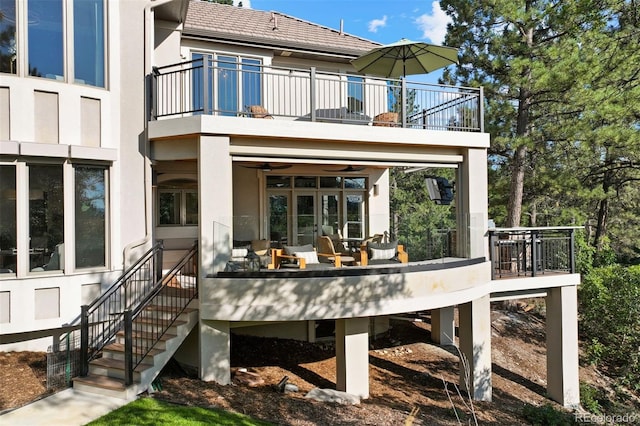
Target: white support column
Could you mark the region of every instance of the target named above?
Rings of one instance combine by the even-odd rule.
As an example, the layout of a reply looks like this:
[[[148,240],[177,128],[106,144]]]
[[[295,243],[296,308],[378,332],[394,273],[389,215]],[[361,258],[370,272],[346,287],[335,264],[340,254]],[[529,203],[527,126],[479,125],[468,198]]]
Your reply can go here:
[[[579,384],[578,326],[577,315],[577,286],[555,287],[547,290],[546,303],[547,381],[547,392],[551,398],[566,407],[574,407],[580,405]]]
[[[431,337],[432,341],[440,345],[455,345],[455,333],[454,310],[454,306],[442,307],[444,308],[434,309],[431,312]]]
[[[199,212],[199,274],[202,278],[222,270],[231,253],[231,237],[233,229],[233,206],[232,161],[229,151],[230,142],[228,137],[216,136],[201,136],[199,141],[198,166]]]
[[[342,319],[336,320],[336,380],[336,386],[337,390],[342,391],[364,398],[369,398],[369,380],[368,337],[369,317],[360,318]]]
[[[460,350],[466,359],[468,366],[466,370],[461,363],[460,370],[460,384],[475,400],[492,401],[491,342],[491,324],[489,295],[458,306],[459,312],[459,332]],[[466,378],[468,369],[468,385]]]
[[[200,334],[200,379],[204,381],[214,381],[220,384],[225,385],[230,383],[230,329],[228,321],[201,320],[199,322]]]

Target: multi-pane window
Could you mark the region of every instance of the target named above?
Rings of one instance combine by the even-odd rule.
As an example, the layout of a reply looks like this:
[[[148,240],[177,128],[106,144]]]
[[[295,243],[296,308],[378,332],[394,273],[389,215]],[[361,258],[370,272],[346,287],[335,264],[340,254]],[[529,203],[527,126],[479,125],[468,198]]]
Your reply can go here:
[[[16,33],[16,0],[0,0],[0,72],[14,74],[17,72],[16,67],[17,54]]]
[[[82,166],[76,166],[75,171],[75,243],[76,255],[75,264],[76,268],[85,268],[106,266],[106,238],[107,232],[106,207],[107,203],[106,192],[106,170],[100,167]]]
[[[194,70],[192,82],[193,111],[200,111],[215,111],[220,115],[234,116],[247,110],[249,106],[262,104],[262,63],[260,59],[223,55],[192,53],[192,59],[194,63]],[[203,85],[204,69],[208,70],[206,77],[208,83]],[[209,92],[205,94],[203,90],[208,87]]]
[[[174,180],[175,181],[166,182],[159,186],[158,195],[158,224],[165,226],[186,226],[198,224],[198,201],[197,186],[195,182],[190,181]]]
[[[24,0],[0,0],[0,72],[16,74],[21,55],[26,55],[26,69],[20,72],[27,75],[65,81],[69,81],[69,76],[73,76],[73,82],[105,88],[105,37],[106,31],[105,0],[29,0],[24,8],[17,9],[16,5]],[[27,31],[17,31],[22,24]],[[73,34],[73,40],[67,38],[67,34]],[[26,40],[19,38],[26,32]],[[70,58],[65,62],[65,56]]]

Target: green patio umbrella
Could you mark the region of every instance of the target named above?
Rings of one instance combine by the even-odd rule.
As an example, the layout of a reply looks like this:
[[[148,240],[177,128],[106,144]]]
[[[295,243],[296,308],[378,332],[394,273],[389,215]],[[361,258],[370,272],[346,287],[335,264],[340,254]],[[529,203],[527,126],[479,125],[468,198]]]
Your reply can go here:
[[[367,74],[388,77],[403,77],[407,75],[425,74],[449,65],[458,63],[458,48],[442,46],[402,39],[397,42],[375,48],[363,55],[351,61],[357,71]]]

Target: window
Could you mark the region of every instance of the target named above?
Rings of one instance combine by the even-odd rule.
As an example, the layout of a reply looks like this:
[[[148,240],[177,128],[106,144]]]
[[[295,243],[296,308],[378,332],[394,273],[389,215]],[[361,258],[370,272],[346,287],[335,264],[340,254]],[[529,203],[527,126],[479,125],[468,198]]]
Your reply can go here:
[[[167,181],[158,187],[158,224],[165,226],[186,226],[198,224],[198,202],[197,185],[193,180],[177,180]]]
[[[63,26],[63,0],[28,0],[28,51],[29,75],[63,80],[64,76],[64,49]]]
[[[57,270],[62,270],[64,266],[64,211],[63,188],[63,176],[62,165],[49,165],[31,164],[29,168],[29,263],[30,271]]]
[[[74,0],[73,6],[74,24],[74,62],[75,82],[100,87],[104,87],[104,57],[105,53],[104,46],[104,7],[103,0]]]
[[[221,55],[205,54],[193,52],[192,57],[194,69],[192,83],[193,111],[201,111],[205,110],[210,111],[215,109],[220,115],[235,116],[240,112],[245,111],[250,105],[262,105],[262,63],[260,59]],[[208,85],[210,93],[205,96],[202,83],[204,69],[208,69]],[[215,98],[215,107],[212,105]],[[205,99],[209,101],[205,104]]]
[[[364,111],[364,82],[362,77],[352,76],[347,76],[348,85],[347,89],[348,95],[348,106],[347,104],[348,112],[351,113],[362,114]]]
[[[106,170],[100,167],[78,166],[75,169],[75,242],[76,255],[75,264],[76,268],[101,267],[106,266],[106,237],[107,233],[106,210]]]
[[[0,72],[15,74],[16,72],[17,47],[16,42],[16,0],[0,0]]]
[[[0,274],[16,273],[16,240],[16,177],[15,166],[11,165],[0,165]]]

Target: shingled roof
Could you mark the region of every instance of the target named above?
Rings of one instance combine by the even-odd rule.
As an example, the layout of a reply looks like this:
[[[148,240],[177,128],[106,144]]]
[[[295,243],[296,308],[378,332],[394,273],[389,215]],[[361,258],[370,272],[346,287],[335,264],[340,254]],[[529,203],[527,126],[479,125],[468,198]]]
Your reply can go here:
[[[197,0],[192,0],[189,4],[183,35],[210,39],[232,41],[236,43],[246,43],[284,50],[291,49],[325,54],[356,57],[379,45],[378,43],[332,29],[277,12],[270,12],[231,6]]]

